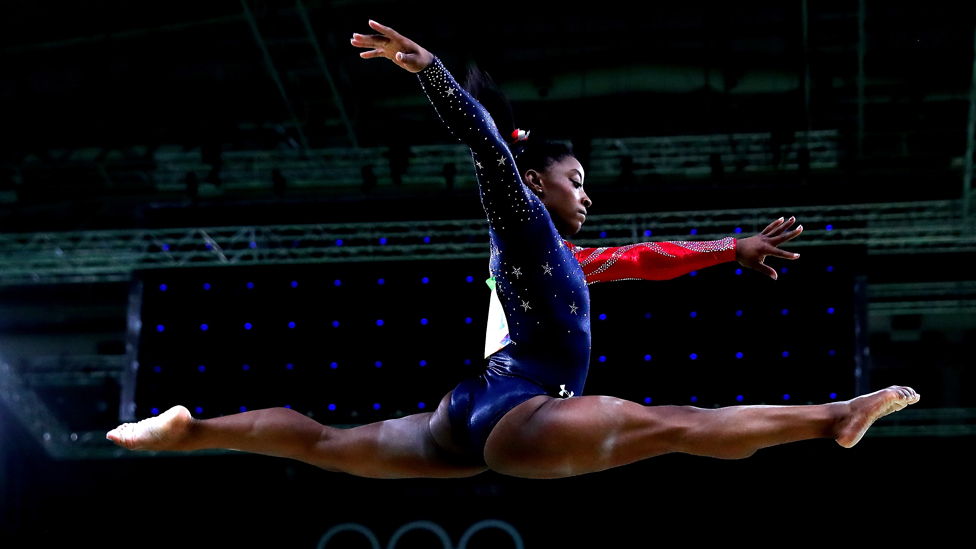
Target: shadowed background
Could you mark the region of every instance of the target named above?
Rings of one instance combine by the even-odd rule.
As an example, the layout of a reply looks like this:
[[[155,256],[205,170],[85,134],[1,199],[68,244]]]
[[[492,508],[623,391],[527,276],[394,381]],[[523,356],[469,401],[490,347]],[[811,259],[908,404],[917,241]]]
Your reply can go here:
[[[411,520],[432,520],[459,548],[464,532],[483,519],[504,520],[528,546],[648,544],[663,530],[706,536],[702,521],[736,519],[733,531],[762,540],[752,524],[806,525],[801,518],[858,495],[915,493],[910,508],[869,512],[937,537],[956,525],[954,499],[974,486],[970,466],[976,406],[972,397],[975,281],[965,267],[976,259],[971,185],[976,115],[974,8],[970,5],[845,2],[759,2],[719,7],[703,2],[596,5],[362,1],[101,3],[7,1],[0,23],[0,468],[0,526],[12,544],[35,545],[89,541],[126,545],[139,516],[177,517],[176,508],[209,520],[194,539],[179,528],[164,529],[154,541],[196,545],[229,543],[313,547],[336,525],[358,522],[384,546]],[[753,235],[778,216],[796,215],[805,233],[790,245],[803,259],[769,262],[782,270],[776,283],[729,263],[666,282],[622,282],[593,285],[593,358],[587,389],[653,405],[805,404],[848,398],[897,383],[911,385],[924,396],[919,405],[878,423],[852,452],[821,440],[768,449],[737,463],[673,455],[581,478],[539,482],[488,474],[455,481],[374,481],[331,474],[285,460],[229,454],[150,456],[121,452],[103,440],[109,427],[183,404],[201,418],[284,404],[331,425],[349,426],[430,409],[459,381],[483,368],[488,237],[469,155],[440,122],[412,76],[386,61],[363,61],[346,40],[371,18],[391,26],[435,53],[458,78],[472,61],[490,73],[512,101],[517,124],[533,135],[572,143],[584,168],[593,214],[572,243],[590,247]],[[466,547],[515,547],[512,536],[495,527],[469,537]],[[405,533],[397,547],[443,545],[429,529]],[[366,535],[344,532],[327,546],[370,547]]]

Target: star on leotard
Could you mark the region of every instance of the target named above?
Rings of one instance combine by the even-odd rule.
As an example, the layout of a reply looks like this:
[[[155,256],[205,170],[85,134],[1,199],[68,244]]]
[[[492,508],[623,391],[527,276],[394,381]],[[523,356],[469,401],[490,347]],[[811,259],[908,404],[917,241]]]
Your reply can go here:
[[[541,267],[545,270],[544,274],[552,275],[552,267],[549,266],[547,262],[546,264]]]
[[[481,169],[483,168],[482,164],[478,161],[476,161],[475,164],[479,169]]]
[[[453,88],[448,88],[447,92],[446,92],[448,96],[453,96],[455,92],[455,89]]]
[[[572,314],[576,314],[576,312],[578,308],[579,307],[575,306],[575,302],[572,302],[574,303],[570,305],[571,311]]]
[[[523,301],[521,306],[523,307],[525,312],[527,312],[527,310],[531,309],[528,302],[527,301]]]
[[[503,156],[501,156],[498,160],[498,165],[501,166],[506,165],[506,158]]]
[[[520,268],[515,267],[517,268],[513,268],[512,274],[514,274],[515,275],[517,279],[521,276]]]

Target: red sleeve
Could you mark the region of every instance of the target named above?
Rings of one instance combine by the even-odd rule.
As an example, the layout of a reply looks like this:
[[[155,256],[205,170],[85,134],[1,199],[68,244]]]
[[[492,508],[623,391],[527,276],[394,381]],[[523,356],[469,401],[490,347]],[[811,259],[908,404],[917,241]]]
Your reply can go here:
[[[730,237],[716,241],[662,242],[647,242],[618,247],[584,248],[578,247],[566,242],[583,269],[588,284],[607,281],[640,279],[647,280],[668,280],[707,267],[735,260],[736,239]]]

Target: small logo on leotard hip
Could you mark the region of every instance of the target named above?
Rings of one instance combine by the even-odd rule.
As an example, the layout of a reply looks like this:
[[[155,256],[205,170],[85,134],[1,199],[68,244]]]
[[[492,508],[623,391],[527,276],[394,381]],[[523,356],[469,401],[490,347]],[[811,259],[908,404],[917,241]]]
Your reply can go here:
[[[558,396],[562,398],[569,398],[575,395],[573,391],[567,391],[566,388],[565,384],[562,384],[558,387],[560,387],[560,392],[559,390]]]

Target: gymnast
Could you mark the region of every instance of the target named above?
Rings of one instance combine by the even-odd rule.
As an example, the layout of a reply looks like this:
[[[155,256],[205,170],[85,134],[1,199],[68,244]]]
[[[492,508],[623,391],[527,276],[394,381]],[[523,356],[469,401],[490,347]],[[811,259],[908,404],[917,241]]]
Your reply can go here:
[[[463,381],[442,399],[435,411],[344,429],[325,426],[298,412],[284,408],[258,410],[204,420],[194,419],[186,408],[178,405],[158,416],[111,430],[106,437],[129,450],[169,450],[230,449],[295,459],[328,470],[368,477],[466,477],[491,469],[503,474],[529,478],[558,478],[598,471],[673,452],[728,459],[744,458],[765,447],[814,438],[832,438],[846,448],[856,444],[875,420],[919,401],[919,395],[909,387],[894,386],[844,402],[802,406],[736,406],[714,409],[685,406],[647,406],[607,396],[582,396],[590,359],[590,315],[588,283],[625,279],[666,279],[732,259],[775,279],[777,273],[763,262],[767,256],[796,260],[798,255],[778,248],[801,233],[793,218],[775,220],[758,235],[738,240],[730,238],[714,242],[643,243],[614,248],[580,249],[562,238],[577,234],[592,203],[583,188],[584,169],[566,145],[528,139],[514,127],[510,144],[480,103],[456,82],[434,55],[388,27],[369,21],[376,34],[354,34],[351,41],[365,59],[385,58],[417,76],[440,118],[470,147],[489,226],[491,251],[489,284],[492,288],[486,352],[490,361],[483,375]]]

